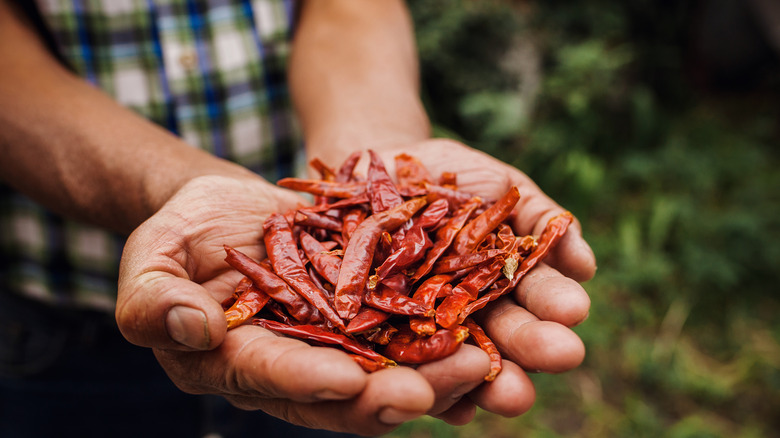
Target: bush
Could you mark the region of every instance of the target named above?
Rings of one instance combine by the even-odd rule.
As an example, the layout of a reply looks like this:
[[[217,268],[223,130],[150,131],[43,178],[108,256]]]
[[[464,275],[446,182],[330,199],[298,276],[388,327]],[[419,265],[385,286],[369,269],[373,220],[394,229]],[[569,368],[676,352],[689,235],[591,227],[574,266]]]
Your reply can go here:
[[[469,1],[424,0],[410,3],[417,26],[425,100],[439,135],[454,137],[490,153],[530,174],[549,195],[577,214],[600,262],[597,276],[585,285],[593,301],[590,319],[576,329],[589,351],[584,365],[561,376],[534,375],[539,397],[533,411],[515,420],[482,414],[468,426],[454,428],[424,420],[409,424],[391,436],[583,436],[763,437],[780,429],[775,413],[780,412],[780,301],[774,292],[780,282],[780,184],[778,152],[780,109],[778,57],[759,43],[732,69],[707,57],[707,20],[724,12],[729,20],[753,20],[734,2],[725,10],[692,1],[585,2]],[[757,25],[736,25],[744,34],[728,35],[735,42],[756,37]]]

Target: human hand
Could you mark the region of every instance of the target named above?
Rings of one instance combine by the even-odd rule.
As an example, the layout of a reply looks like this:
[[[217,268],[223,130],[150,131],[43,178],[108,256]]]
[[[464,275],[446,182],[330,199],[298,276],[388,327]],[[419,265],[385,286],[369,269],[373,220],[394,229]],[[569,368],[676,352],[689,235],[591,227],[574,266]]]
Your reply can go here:
[[[559,243],[543,262],[528,273],[513,293],[496,301],[474,316],[499,348],[504,358],[504,369],[493,382],[482,382],[481,378],[487,373],[487,356],[477,348],[466,345],[451,357],[418,367],[418,371],[431,383],[436,394],[435,406],[429,413],[453,424],[464,424],[474,417],[475,405],[505,416],[515,416],[529,410],[535,399],[534,387],[524,371],[555,373],[566,371],[579,365],[584,358],[584,344],[570,328],[587,318],[590,302],[589,297],[578,282],[590,279],[596,271],[595,257],[582,237],[579,223],[575,220]],[[445,171],[456,173],[459,190],[493,199],[501,198],[512,186],[517,186],[521,195],[512,224],[518,235],[534,234],[538,236],[549,219],[565,210],[541,192],[538,186],[519,170],[460,143],[449,140],[435,139],[404,147],[381,150],[380,155],[392,174],[394,166],[394,156],[404,152],[420,160],[435,177]]]
[[[262,221],[273,212],[284,212],[304,201],[293,193],[254,178],[238,179],[212,176],[197,178],[188,183],[153,216],[135,230],[127,241],[121,263],[116,317],[123,335],[132,343],[153,348],[157,359],[173,382],[185,392],[219,394],[240,408],[262,410],[292,423],[309,427],[375,435],[387,432],[401,423],[425,414],[434,403],[434,391],[421,374],[407,367],[399,367],[367,375],[348,355],[334,348],[310,346],[300,340],[278,336],[258,326],[246,326],[227,331],[221,301],[231,294],[241,275],[226,264],[223,245],[229,245],[256,259],[263,258]]]

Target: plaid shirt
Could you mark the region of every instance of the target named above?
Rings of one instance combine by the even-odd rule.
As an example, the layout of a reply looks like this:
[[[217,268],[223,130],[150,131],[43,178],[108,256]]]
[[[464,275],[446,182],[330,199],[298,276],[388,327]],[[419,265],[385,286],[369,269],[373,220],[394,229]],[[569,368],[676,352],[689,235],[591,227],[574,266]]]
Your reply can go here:
[[[245,166],[272,181],[292,173],[300,143],[285,83],[285,72],[292,15],[292,0],[37,0],[38,9],[63,59],[74,71],[112,96],[119,102],[178,135],[190,144]],[[58,217],[10,188],[0,185],[0,292],[13,291],[51,303],[112,310],[115,303],[118,266],[124,239],[99,229]]]

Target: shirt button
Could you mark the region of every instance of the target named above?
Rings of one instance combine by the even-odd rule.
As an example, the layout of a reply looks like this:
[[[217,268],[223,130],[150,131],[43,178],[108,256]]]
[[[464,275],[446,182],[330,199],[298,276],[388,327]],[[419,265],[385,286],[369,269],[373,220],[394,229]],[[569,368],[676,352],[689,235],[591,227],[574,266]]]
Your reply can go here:
[[[186,51],[179,56],[179,63],[185,70],[189,71],[194,69],[197,65],[198,60],[197,55],[194,51]]]

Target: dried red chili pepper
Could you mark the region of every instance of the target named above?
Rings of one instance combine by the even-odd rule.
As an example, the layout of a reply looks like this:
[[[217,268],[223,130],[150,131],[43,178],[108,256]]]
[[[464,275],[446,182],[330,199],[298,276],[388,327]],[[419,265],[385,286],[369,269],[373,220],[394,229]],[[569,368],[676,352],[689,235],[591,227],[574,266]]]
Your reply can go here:
[[[436,323],[445,328],[452,328],[458,324],[458,318],[462,310],[467,304],[477,299],[479,292],[489,287],[499,278],[503,275],[502,270],[504,263],[503,258],[496,258],[483,263],[472,270],[457,286],[453,287],[452,293],[448,295],[436,309]]]
[[[407,154],[403,153],[395,156],[395,169],[396,177],[399,186],[423,186],[424,183],[428,182],[432,182],[432,177],[424,165],[416,158]]]
[[[454,190],[456,190],[457,186],[457,175],[453,172],[448,172],[444,171],[440,176],[438,183],[440,186]]]
[[[371,207],[373,213],[379,213],[401,205],[404,201],[395,184],[388,173],[382,160],[373,150],[369,150],[370,161],[368,171],[368,184],[367,188]]]
[[[340,198],[351,198],[359,196],[366,192],[366,184],[359,182],[339,182],[315,180],[296,178],[283,178],[277,182],[277,186],[321,196]]]
[[[351,207],[360,206],[366,204],[368,201],[368,196],[365,192],[357,196],[341,199],[331,203],[322,204],[300,207],[298,211],[309,211],[319,213],[334,211],[345,210]]]
[[[422,198],[415,198],[389,210],[372,215],[362,222],[355,231],[345,249],[335,293],[335,304],[337,313],[345,319],[354,318],[360,308],[362,295],[365,288],[372,262],[374,252],[382,232],[392,231],[411,218],[427,202]]]
[[[366,373],[372,373],[384,369],[392,368],[393,366],[380,362],[358,355],[350,354],[350,356]]]
[[[338,182],[347,182],[353,180],[354,170],[357,164],[360,159],[362,154],[359,150],[349,155],[342,164],[338,170],[336,174],[335,180]]]
[[[365,220],[367,213],[365,209],[357,207],[347,210],[343,216],[342,235],[342,239],[344,243],[343,247],[348,243],[352,235],[359,225]]]
[[[427,196],[428,192],[425,187],[409,186],[398,186],[399,193],[404,197],[408,198],[413,197]]]
[[[518,237],[518,244],[517,242],[518,251],[522,256],[526,256],[532,252],[536,247],[538,243],[536,238],[533,236],[527,235],[529,236],[524,236]]]
[[[453,277],[450,275],[443,274],[441,275],[434,275],[426,280],[417,288],[412,297],[416,300],[421,302],[431,307],[435,305],[436,299],[441,295],[447,295],[452,289],[450,282]],[[409,323],[410,327],[415,333],[419,334],[432,335],[436,330],[436,325],[434,317],[411,317]]]
[[[439,199],[444,199],[448,201],[451,209],[456,209],[465,203],[470,201],[477,196],[458,190],[433,184],[428,184],[424,184],[427,195],[428,201],[433,202]]]
[[[423,258],[427,249],[432,246],[432,242],[423,228],[419,227],[414,227],[407,232],[400,246],[391,254],[385,260],[376,270],[376,274],[370,277],[368,285],[369,289],[373,289],[377,283],[409,266]]]
[[[419,227],[427,231],[438,227],[449,212],[449,203],[445,200],[441,199],[428,204],[424,210],[410,221],[408,221],[396,230],[391,237],[391,248],[395,251],[400,248],[407,232],[415,227]]]
[[[274,273],[269,263],[265,262],[259,263],[241,252],[235,249],[225,245],[226,256],[225,260],[231,266],[252,280],[255,285],[285,307],[292,317],[303,323],[318,323],[322,322],[322,317],[315,307],[298,294],[293,291],[285,281]]]
[[[506,285],[500,288],[485,294],[462,309],[459,320],[462,321],[474,312],[482,308],[490,302],[515,289],[522,277],[549,253],[549,252],[565,234],[569,226],[573,220],[572,214],[567,211],[549,220],[539,239],[536,247],[530,255],[523,260],[518,268],[514,273],[512,279],[508,281]]]
[[[391,315],[389,313],[367,306],[363,306],[355,317],[350,320],[347,326],[347,333],[361,333],[373,329],[377,327],[389,319]]]
[[[340,254],[344,252],[343,251],[339,249],[335,249],[341,246],[340,245],[338,241],[332,240],[324,240],[319,242],[324,251],[338,253]],[[333,238],[334,235],[329,236]]]
[[[229,308],[234,304],[236,300],[236,296],[232,295],[231,295],[220,303],[221,306],[223,310],[227,310]]]
[[[265,306],[264,310],[276,317],[279,322],[289,325],[296,325],[295,321],[288,315],[283,307],[277,301],[271,300]]]
[[[480,198],[474,198],[462,205],[448,221],[436,231],[434,245],[427,254],[424,260],[411,278],[416,281],[420,279],[429,273],[435,263],[438,259],[450,246],[455,237],[466,223],[473,212],[481,203]]]
[[[342,231],[342,222],[336,218],[323,214],[307,211],[297,210],[294,215],[294,223],[301,226],[318,228],[331,231],[340,232]]]
[[[409,279],[404,273],[399,273],[386,278],[382,281],[382,285],[383,285],[397,292],[408,296],[411,291],[411,283]]]
[[[363,297],[363,302],[368,305],[375,308],[391,314],[402,315],[410,315],[429,317],[435,315],[434,308],[383,285],[381,285],[377,288],[366,292]]]
[[[221,307],[225,310],[229,309],[236,301],[241,294],[242,294],[251,286],[252,282],[248,277],[244,276],[239,282],[234,289],[233,293],[228,297],[221,302]]]
[[[319,159],[315,158],[310,161],[310,166],[319,172],[321,180],[326,181],[335,181],[335,175],[333,170]],[[320,205],[329,203],[329,198],[325,196],[315,196],[314,201],[315,205]]]
[[[330,252],[316,239],[304,231],[299,234],[299,241],[308,259],[316,271],[328,282],[335,286],[338,279],[339,272],[341,267],[341,257]]]
[[[517,187],[512,187],[506,194],[487,209],[481,214],[470,221],[463,227],[457,235],[452,243],[452,252],[455,254],[465,254],[473,251],[485,237],[490,233],[511,214],[520,197]]]
[[[440,258],[433,267],[432,272],[435,274],[440,274],[454,272],[462,269],[469,268],[501,255],[505,255],[506,251],[502,249],[490,249],[483,251]]]
[[[399,328],[399,332],[395,334],[383,351],[387,357],[399,363],[420,364],[442,359],[455,353],[462,343],[468,336],[468,329],[462,326],[451,329],[440,329],[430,336],[422,336],[415,333],[407,326]]]
[[[333,287],[328,283],[327,288],[321,277],[312,266],[307,266],[307,272],[315,285],[321,290],[326,297],[329,304],[333,307],[335,297]]]
[[[412,227],[417,226],[427,230],[433,230],[440,226],[450,210],[448,201],[442,199],[431,202],[428,205],[419,216],[415,217],[412,223]]]
[[[249,277],[244,277],[239,283],[236,288],[237,297],[234,303],[225,312],[225,316],[227,320],[227,328],[231,329],[242,324],[262,309],[270,299],[268,295],[254,285]]]
[[[415,291],[413,295],[413,298],[426,304],[433,306],[437,298],[448,295],[446,293],[441,291],[449,285],[451,287],[450,283],[453,279],[453,275],[443,274],[435,275],[425,280]]]
[[[416,333],[420,335],[432,335],[436,332],[437,328],[436,323],[434,317],[419,317],[415,316],[410,318],[409,323],[411,329]],[[448,285],[451,290],[452,285]]]
[[[496,248],[497,237],[496,233],[489,233],[483,240],[475,249],[474,251],[477,252],[488,250]]]
[[[516,244],[516,237],[511,227],[504,223],[500,223],[496,229],[496,240],[495,244],[497,248],[502,249],[506,249]]]
[[[344,242],[341,234],[331,233],[330,232],[330,237],[331,241],[335,244],[333,248],[339,247],[337,248],[343,248],[344,246]],[[343,254],[343,250],[339,249],[339,254]],[[330,251],[333,249],[327,249]]]
[[[387,366],[396,366],[395,362],[372,350],[354,339],[341,334],[332,332],[317,326],[307,325],[290,326],[279,322],[265,319],[255,319],[252,323],[275,332],[295,337],[332,345],[338,345],[348,351],[376,361]]]
[[[320,175],[322,180],[327,181],[336,181],[336,176],[335,171],[326,164],[319,159],[315,157],[309,163],[311,167],[318,171]]]
[[[313,282],[309,276],[299,255],[294,236],[287,220],[281,214],[273,214],[265,220],[263,225],[264,231],[264,241],[269,258],[274,271],[297,292],[320,311],[322,315],[336,327],[342,330],[346,329],[344,322],[330,305],[327,298]]]
[[[490,365],[489,372],[484,378],[485,381],[493,381],[502,370],[502,357],[496,346],[479,325],[470,318],[466,318],[463,325],[468,328],[471,338],[481,349],[487,353],[490,359]]]
[[[375,344],[380,345],[387,345],[398,330],[394,327],[388,324],[384,323],[375,330],[370,333],[364,335],[365,339]]]

